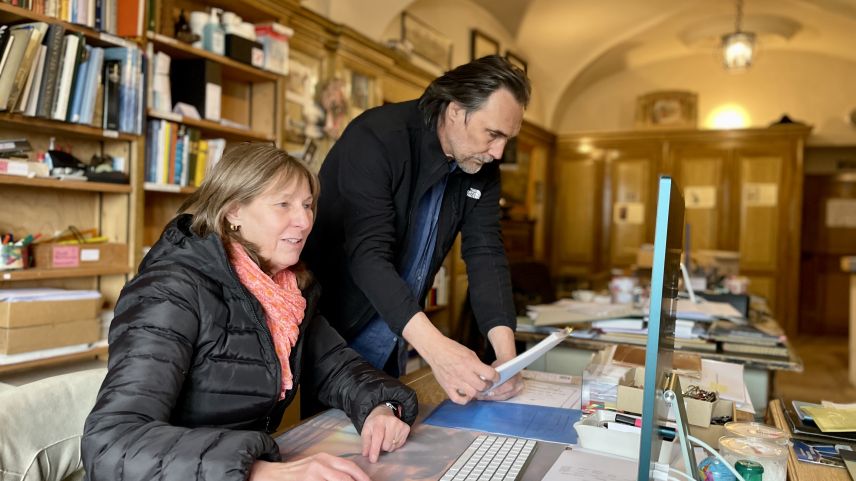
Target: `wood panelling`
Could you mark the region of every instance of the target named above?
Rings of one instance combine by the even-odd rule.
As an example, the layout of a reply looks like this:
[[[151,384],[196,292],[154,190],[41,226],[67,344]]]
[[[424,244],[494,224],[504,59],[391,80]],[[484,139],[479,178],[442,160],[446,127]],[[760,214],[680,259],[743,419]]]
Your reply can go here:
[[[778,319],[789,334],[796,334],[802,189],[802,148],[810,129],[802,126],[785,126],[776,128],[721,131],[670,131],[567,135],[559,138],[556,162],[556,200],[554,210],[554,275],[587,276],[634,264],[636,251],[643,244],[652,242],[657,175],[672,174],[687,199],[686,221],[690,228],[691,249],[731,250],[740,252],[740,273],[750,278],[749,292],[765,296]]]

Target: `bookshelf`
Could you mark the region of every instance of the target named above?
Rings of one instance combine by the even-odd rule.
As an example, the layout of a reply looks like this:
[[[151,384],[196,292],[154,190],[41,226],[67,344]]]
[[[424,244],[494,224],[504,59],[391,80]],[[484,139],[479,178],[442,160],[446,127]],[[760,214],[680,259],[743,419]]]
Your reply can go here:
[[[0,173],[0,200],[5,208],[0,211],[0,231],[13,233],[18,238],[37,233],[49,238],[73,225],[82,230],[94,228],[110,242],[132,246],[138,243],[139,191],[135,186],[137,179],[136,167],[140,160],[143,137],[139,134],[103,128],[103,111],[95,108],[91,124],[70,122],[10,112],[23,109],[22,102],[17,110],[10,107],[0,114],[0,130],[2,139],[28,139],[34,152],[45,152],[51,148],[67,151],[86,164],[94,157],[113,157],[115,165],[127,173],[131,182],[124,184],[7,175]],[[22,270],[0,270],[0,289],[50,287],[101,291],[105,309],[112,309],[134,265],[130,254],[116,262],[97,267],[48,268],[37,266]],[[87,46],[107,48],[115,47],[136,48],[141,44],[136,40],[128,40],[78,24],[68,22],[7,3],[0,3],[0,24],[39,22],[63,27],[65,34],[77,34]],[[8,373],[106,356],[106,346],[91,345],[77,352],[18,362],[14,361],[0,363],[0,375]],[[32,94],[42,96],[43,90],[33,88]],[[99,90],[94,96],[94,103],[101,94]],[[68,114],[72,113],[70,96]],[[75,62],[75,76],[79,64]]]
[[[219,83],[220,97],[214,100],[220,104],[220,120],[207,118],[203,111],[198,119],[175,113],[151,102],[147,111],[147,126],[151,137],[163,137],[159,140],[151,138],[147,141],[148,160],[143,185],[142,241],[138,254],[141,258],[143,248],[152,245],[159,237],[164,227],[176,214],[178,208],[196,189],[212,159],[216,161],[218,153],[237,142],[271,142],[279,145],[281,125],[283,121],[286,77],[176,40],[173,26],[179,12],[206,10],[210,7],[219,7],[239,13],[244,20],[255,23],[268,21],[281,22],[281,13],[259,1],[241,0],[234,2],[197,2],[185,0],[153,0],[149,7],[156,17],[149,21],[145,39],[150,55],[165,55],[169,57],[171,75],[180,67],[176,65],[186,60],[204,61],[207,69],[218,72],[214,77]],[[180,90],[170,81],[172,107],[182,99]],[[180,148],[182,157],[176,154],[168,161],[170,154],[160,155],[170,148]],[[201,89],[211,85],[204,80],[200,84]],[[152,165],[156,158],[162,165]],[[184,154],[185,146],[189,147],[188,154]]]

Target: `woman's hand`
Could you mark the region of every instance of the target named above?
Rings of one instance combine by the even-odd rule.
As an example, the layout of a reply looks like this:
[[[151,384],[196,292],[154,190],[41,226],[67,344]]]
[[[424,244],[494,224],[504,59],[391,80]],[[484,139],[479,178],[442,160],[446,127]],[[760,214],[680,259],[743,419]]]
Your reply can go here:
[[[288,480],[313,481],[370,481],[369,476],[353,461],[341,458],[325,453],[320,453],[292,462],[275,462],[255,461],[250,472],[249,481],[284,481]]]
[[[381,450],[391,452],[401,447],[405,443],[410,431],[410,426],[396,417],[387,405],[379,405],[372,410],[365,420],[362,431],[362,455],[368,457],[371,463],[375,463],[378,459]]]

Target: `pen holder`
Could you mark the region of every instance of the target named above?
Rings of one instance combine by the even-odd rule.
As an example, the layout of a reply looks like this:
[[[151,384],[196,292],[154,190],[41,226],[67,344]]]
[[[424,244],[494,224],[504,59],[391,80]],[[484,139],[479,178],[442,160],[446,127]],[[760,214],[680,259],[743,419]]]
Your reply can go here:
[[[0,271],[23,269],[29,267],[29,246],[17,246],[13,244],[2,244],[0,247]]]

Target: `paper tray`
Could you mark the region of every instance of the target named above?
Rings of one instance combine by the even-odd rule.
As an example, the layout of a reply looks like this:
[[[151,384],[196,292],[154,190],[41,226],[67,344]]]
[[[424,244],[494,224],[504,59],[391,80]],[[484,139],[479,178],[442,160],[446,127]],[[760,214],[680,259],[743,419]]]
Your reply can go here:
[[[618,431],[606,429],[604,424],[615,420],[615,411],[599,410],[573,425],[578,435],[579,446],[585,449],[601,452],[632,459],[639,459],[640,435],[636,433]],[[660,457],[658,461],[668,463],[671,459],[673,442],[661,441]]]

